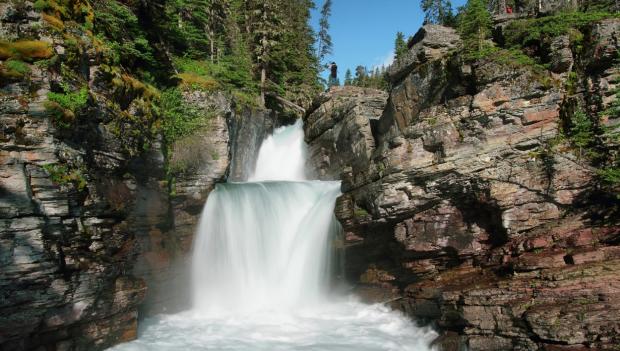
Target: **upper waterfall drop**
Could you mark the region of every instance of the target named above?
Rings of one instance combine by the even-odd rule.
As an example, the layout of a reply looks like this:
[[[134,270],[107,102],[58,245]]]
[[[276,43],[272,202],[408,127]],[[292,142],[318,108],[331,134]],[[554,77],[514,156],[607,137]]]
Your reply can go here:
[[[307,146],[304,140],[303,120],[298,119],[294,125],[277,128],[274,133],[265,139],[260,148],[256,164],[255,170],[248,181],[286,180],[291,181],[302,181],[307,179],[306,176],[305,166],[307,157]]]

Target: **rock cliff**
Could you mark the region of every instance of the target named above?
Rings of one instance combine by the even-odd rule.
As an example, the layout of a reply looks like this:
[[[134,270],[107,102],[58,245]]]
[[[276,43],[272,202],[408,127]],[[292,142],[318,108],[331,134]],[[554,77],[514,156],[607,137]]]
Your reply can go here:
[[[613,19],[590,24],[583,50],[575,53],[562,37],[551,43],[551,71],[496,56],[466,62],[457,49],[461,39],[452,29],[432,25],[424,26],[412,39],[408,53],[390,68],[391,93],[352,87],[336,88],[320,97],[305,118],[306,138],[310,146],[311,162],[323,179],[342,179],[343,194],[337,201],[336,214],[345,229],[345,272],[357,292],[372,301],[387,301],[424,323],[430,323],[444,332],[437,344],[444,350],[558,350],[615,349],[620,342],[620,254],[617,203],[612,193],[602,192],[595,184],[596,171],[562,140],[560,129],[578,105],[590,111],[600,111],[612,100],[619,69],[608,56],[617,51],[620,21]],[[573,63],[579,84],[566,89]]]
[[[255,159],[258,145],[275,123],[271,112],[240,107],[225,94],[188,90],[183,95],[183,103],[191,105],[210,121],[208,125],[171,145],[164,145],[150,102],[159,93],[127,72],[106,62],[97,41],[83,26],[67,23],[65,33],[54,29],[54,19],[34,10],[32,2],[1,2],[0,7],[0,34],[10,43],[0,42],[1,49],[14,42],[40,49],[19,62],[0,54],[0,350],[99,350],[136,337],[139,309],[142,316],[152,313],[177,310],[188,305],[187,262],[193,234],[205,200],[215,182],[224,181],[229,173],[239,180],[248,175],[247,160]],[[174,164],[184,164],[183,169],[174,169]],[[19,68],[19,72],[11,70],[11,63]],[[77,68],[73,71],[68,69],[70,63]],[[26,36],[30,41],[18,41]]]

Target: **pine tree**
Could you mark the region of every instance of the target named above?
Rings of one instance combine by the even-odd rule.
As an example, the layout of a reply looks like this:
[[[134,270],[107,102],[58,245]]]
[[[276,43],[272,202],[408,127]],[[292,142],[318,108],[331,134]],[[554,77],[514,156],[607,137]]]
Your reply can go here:
[[[249,18],[250,25],[248,29],[253,33],[253,51],[259,74],[260,88],[259,106],[265,106],[265,96],[267,88],[267,80],[270,67],[272,63],[271,58],[272,51],[275,46],[279,44],[279,40],[283,30],[282,25],[282,14],[279,10],[280,1],[274,0],[247,0],[250,15]]]
[[[468,0],[468,1],[463,11],[459,16],[459,24],[458,28],[463,40],[465,50],[470,54],[480,53],[487,45],[485,40],[491,35],[492,22],[491,15],[487,10],[483,0]]]
[[[322,64],[326,56],[331,54],[333,49],[332,39],[329,33],[329,17],[331,16],[331,12],[332,0],[325,0],[325,1],[321,9],[321,17],[319,23],[318,44],[317,55],[319,63]]]
[[[319,90],[318,73],[319,65],[314,51],[315,35],[309,23],[311,15],[310,10],[314,5],[311,0],[281,0],[281,11],[284,15],[281,26],[283,30],[277,45],[273,48],[269,80],[274,83],[278,94],[299,105],[306,105],[310,103],[313,95]]]
[[[404,34],[401,32],[397,32],[396,38],[395,41],[395,59],[397,60],[401,59],[408,50],[407,45],[404,39]]]
[[[352,77],[352,73],[350,69],[347,69],[346,74],[345,72],[345,77],[344,84],[345,86],[352,85],[353,81]]]
[[[453,25],[454,19],[451,2],[448,0],[421,0],[421,7],[425,14],[424,24],[430,24]]]
[[[224,35],[226,19],[229,15],[230,7],[228,0],[208,0],[206,10],[208,18],[204,25],[205,31],[209,40],[210,46],[210,57],[212,63],[221,56],[222,38]]]
[[[355,70],[355,76],[354,85],[362,87],[366,84],[367,76],[367,71],[366,67],[359,65],[358,65]]]

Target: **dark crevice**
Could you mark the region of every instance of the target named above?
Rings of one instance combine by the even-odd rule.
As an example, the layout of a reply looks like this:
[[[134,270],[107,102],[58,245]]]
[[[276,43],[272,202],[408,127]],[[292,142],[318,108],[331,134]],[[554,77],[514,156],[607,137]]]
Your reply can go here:
[[[508,234],[506,228],[504,228],[502,218],[502,210],[495,200],[491,198],[489,184],[472,179],[453,179],[453,181],[440,186],[440,188],[454,206],[462,213],[464,220],[468,225],[474,223],[486,231],[489,235],[489,244],[493,247],[501,246],[508,242]]]

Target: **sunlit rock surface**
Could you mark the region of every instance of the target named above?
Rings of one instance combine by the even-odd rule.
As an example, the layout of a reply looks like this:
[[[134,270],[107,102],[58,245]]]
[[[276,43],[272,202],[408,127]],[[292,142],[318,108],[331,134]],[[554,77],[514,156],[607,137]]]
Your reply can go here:
[[[355,289],[370,300],[387,301],[421,321],[431,322],[445,332],[438,342],[448,351],[468,344],[471,350],[572,350],[590,348],[611,349],[620,343],[620,257],[618,216],[606,202],[613,202],[613,195],[601,193],[592,185],[593,170],[565,146],[546,152],[567,112],[577,104],[598,112],[613,98],[613,80],[618,78],[618,69],[609,59],[611,52],[618,49],[619,20],[605,20],[593,26],[579,66],[586,68],[586,87],[570,94],[562,88],[567,77],[484,59],[467,66],[451,49],[459,42],[458,35],[448,28],[427,25],[413,38],[409,52],[389,70],[393,86],[388,98],[383,92],[351,87],[338,88],[321,96],[306,117],[306,134],[313,164],[326,179],[343,179],[343,194],[338,201],[335,212],[345,228],[346,276],[357,284]],[[574,65],[573,54],[561,39],[551,44],[553,70],[560,73]],[[603,104],[596,102],[595,96],[604,96]]]

